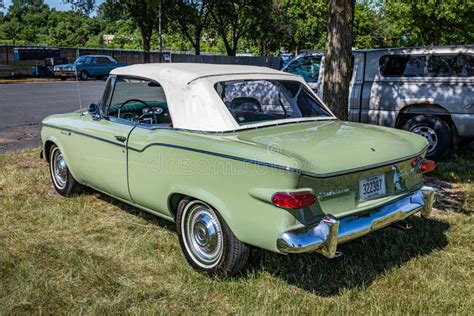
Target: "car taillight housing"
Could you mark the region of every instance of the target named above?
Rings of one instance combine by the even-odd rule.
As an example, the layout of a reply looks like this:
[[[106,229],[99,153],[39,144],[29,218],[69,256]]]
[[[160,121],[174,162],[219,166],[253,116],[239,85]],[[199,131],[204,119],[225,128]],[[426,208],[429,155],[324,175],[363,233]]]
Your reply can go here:
[[[426,173],[434,171],[436,167],[436,165],[435,161],[431,160],[428,160],[421,157],[416,157],[411,163],[413,168],[419,172],[422,173]]]
[[[272,203],[277,206],[282,208],[289,209],[297,209],[306,207],[311,205],[316,202],[316,197],[314,193],[307,191],[302,192],[278,192],[273,195],[272,199]]]
[[[434,171],[436,167],[436,165],[435,161],[429,160],[425,160],[423,161],[422,161],[419,167],[419,169],[422,173],[426,173]]]

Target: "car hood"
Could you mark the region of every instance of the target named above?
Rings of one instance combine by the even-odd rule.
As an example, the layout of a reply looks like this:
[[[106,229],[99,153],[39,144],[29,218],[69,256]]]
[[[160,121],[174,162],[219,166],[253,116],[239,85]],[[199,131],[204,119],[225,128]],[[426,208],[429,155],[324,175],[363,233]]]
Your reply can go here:
[[[347,122],[337,120],[321,121],[283,125],[237,132],[237,140],[243,142],[266,147],[271,158],[271,154],[279,153],[288,156],[296,161],[301,171],[319,176],[330,176],[336,173],[346,173],[358,170],[362,170],[411,158],[424,152],[427,146],[427,141],[422,137],[412,133],[396,129],[370,125]]]

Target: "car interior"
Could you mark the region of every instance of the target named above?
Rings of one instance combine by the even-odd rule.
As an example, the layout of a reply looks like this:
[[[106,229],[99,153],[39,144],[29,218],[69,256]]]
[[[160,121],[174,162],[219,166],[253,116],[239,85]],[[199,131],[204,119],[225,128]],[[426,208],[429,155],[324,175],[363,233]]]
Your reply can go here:
[[[330,116],[330,114],[308,90],[300,83],[296,81],[266,80],[239,80],[235,81],[220,82],[215,85],[215,89],[234,118],[240,125],[251,124],[251,123],[284,119],[289,118],[316,117],[321,116]]]
[[[172,122],[163,88],[156,82],[147,80],[130,78],[118,78],[115,85],[110,105],[107,112],[107,116],[128,120],[138,124],[172,126]]]

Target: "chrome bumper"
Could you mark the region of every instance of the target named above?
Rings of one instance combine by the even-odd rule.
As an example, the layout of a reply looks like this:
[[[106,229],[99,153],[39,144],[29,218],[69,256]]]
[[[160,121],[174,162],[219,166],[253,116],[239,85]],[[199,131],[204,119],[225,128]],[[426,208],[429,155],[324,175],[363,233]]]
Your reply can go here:
[[[54,75],[58,77],[69,77],[76,76],[76,72],[74,71],[63,71],[59,70],[61,71],[53,71]]]
[[[280,235],[277,241],[277,248],[283,253],[299,253],[316,251],[327,257],[332,258],[336,256],[337,245],[344,242],[351,240],[404,219],[418,212],[425,218],[430,216],[435,198],[435,192],[433,188],[424,186],[416,192],[376,209],[359,214],[338,219],[330,215],[325,216],[317,226],[306,227],[286,232]]]

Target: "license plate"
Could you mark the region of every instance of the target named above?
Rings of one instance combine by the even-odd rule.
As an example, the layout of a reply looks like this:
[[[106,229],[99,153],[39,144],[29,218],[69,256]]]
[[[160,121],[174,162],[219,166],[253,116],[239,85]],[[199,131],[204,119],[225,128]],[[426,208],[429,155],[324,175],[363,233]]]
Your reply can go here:
[[[382,173],[382,175],[378,175],[368,178],[360,179],[359,184],[359,200],[366,200],[373,199],[379,197],[384,196],[386,192],[385,183],[385,177]]]

